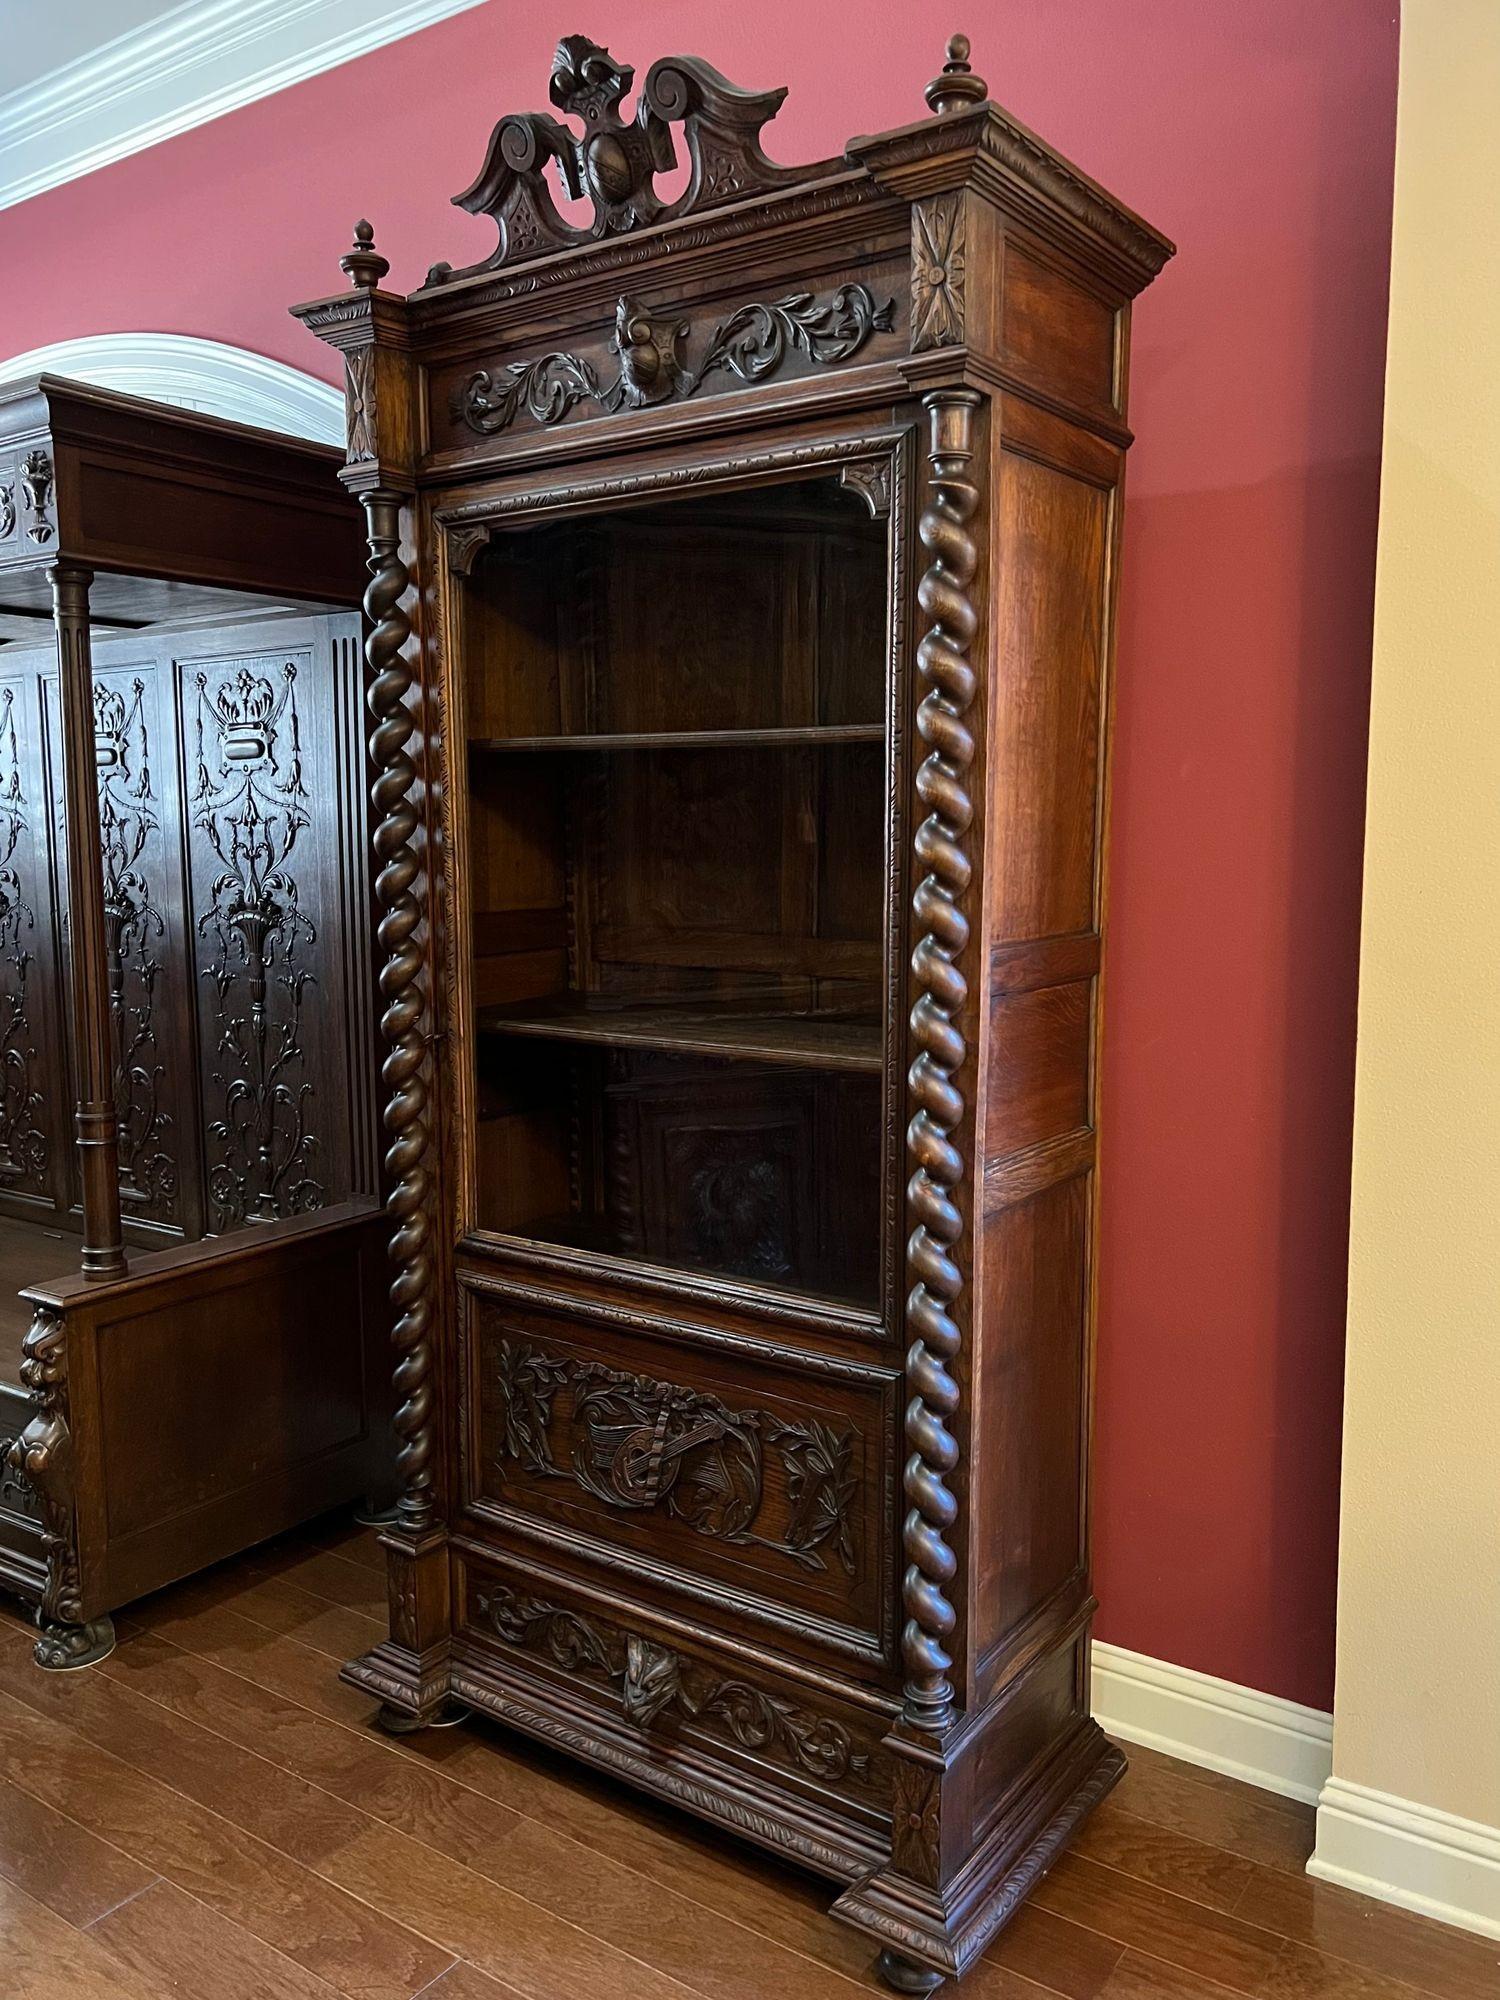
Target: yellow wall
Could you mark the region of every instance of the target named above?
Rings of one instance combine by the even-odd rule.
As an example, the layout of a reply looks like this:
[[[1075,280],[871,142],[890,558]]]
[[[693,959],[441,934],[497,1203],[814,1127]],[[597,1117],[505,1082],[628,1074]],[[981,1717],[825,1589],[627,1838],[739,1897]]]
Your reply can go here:
[[[1356,1101],[1334,1777],[1500,1828],[1500,0],[1403,0],[1391,310],[1378,573]]]

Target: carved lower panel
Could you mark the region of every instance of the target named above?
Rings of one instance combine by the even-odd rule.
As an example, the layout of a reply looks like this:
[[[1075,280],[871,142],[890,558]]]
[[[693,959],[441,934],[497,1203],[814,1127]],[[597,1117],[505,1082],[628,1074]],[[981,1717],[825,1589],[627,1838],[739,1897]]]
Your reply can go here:
[[[651,1511],[659,1508],[695,1533],[784,1555],[803,1568],[821,1570],[835,1559],[851,1577],[856,1571],[853,1512],[857,1486],[855,1435],[811,1418],[789,1420],[761,1409],[734,1409],[716,1396],[574,1356],[555,1356],[519,1336],[499,1340],[496,1357],[502,1426],[496,1450],[540,1478],[567,1479],[609,1508]],[[766,1454],[775,1456],[788,1507],[778,1532],[756,1531],[766,1509]],[[569,1413],[557,1423],[567,1437],[565,1462],[559,1463],[553,1444],[554,1405],[564,1393]]]
[[[692,1657],[543,1597],[526,1594],[500,1583],[478,1583],[472,1591],[471,1616],[516,1650],[535,1654],[568,1674],[602,1683],[618,1700],[623,1717],[644,1733],[666,1723],[690,1727],[695,1734],[723,1740],[813,1777],[873,1794],[878,1790],[872,1771],[873,1744],[859,1741],[845,1724],[740,1677],[723,1676]]]

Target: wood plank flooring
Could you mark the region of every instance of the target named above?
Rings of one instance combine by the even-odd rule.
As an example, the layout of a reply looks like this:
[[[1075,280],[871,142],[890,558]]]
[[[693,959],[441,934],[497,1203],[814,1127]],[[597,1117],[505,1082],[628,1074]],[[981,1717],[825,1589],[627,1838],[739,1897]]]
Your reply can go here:
[[[384,1632],[384,1578],[373,1534],[326,1523],[148,1601],[123,1618],[118,1653],[82,1675],[44,1676],[30,1664],[30,1634],[11,1607],[0,1611],[0,1993],[8,2000],[469,2000],[846,2000],[875,1991],[870,1945],[825,1915],[831,1889],[483,1724],[393,1741],[370,1729],[371,1702],[338,1683],[337,1665]],[[954,1995],[977,2000],[1500,2000],[1500,1946],[1308,1879],[1311,1810],[1129,1745],[1130,1773]]]

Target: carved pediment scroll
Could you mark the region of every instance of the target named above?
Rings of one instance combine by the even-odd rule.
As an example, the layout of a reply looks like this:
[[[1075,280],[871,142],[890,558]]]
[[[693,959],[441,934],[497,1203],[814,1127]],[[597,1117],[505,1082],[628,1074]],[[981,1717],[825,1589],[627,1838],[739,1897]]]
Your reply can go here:
[[[652,64],[630,119],[619,108],[633,82],[635,70],[586,37],[572,34],[558,43],[548,93],[570,124],[547,113],[511,113],[495,126],[480,175],[454,202],[475,215],[491,215],[501,236],[493,256],[469,270],[482,271],[649,226],[658,221],[721,205],[803,178],[805,170],[778,168],[761,149],[760,132],[781,107],[785,87],[756,93],[739,89],[701,58],[668,56]],[[665,204],[656,192],[656,177],[678,164],[672,128],[680,125],[689,165],[689,183],[679,198]],[[562,193],[593,204],[592,222],[575,227],[557,209],[549,169]],[[429,274],[429,284],[468,274],[439,263]]]

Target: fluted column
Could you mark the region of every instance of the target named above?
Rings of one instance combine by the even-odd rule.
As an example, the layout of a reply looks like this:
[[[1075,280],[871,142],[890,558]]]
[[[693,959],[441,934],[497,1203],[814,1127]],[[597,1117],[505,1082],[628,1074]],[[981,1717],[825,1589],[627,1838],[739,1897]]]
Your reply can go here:
[[[909,1273],[906,1437],[911,1448],[903,1479],[910,1508],[904,1524],[905,1718],[914,1727],[936,1733],[956,1716],[949,1646],[957,1615],[948,1594],[957,1563],[948,1539],[958,1510],[950,1482],[960,1454],[950,1426],[960,1399],[953,1367],[962,1342],[955,1311],[965,1280],[954,1253],[963,1229],[955,1194],[965,1172],[954,1138],[967,1108],[959,1080],[968,1052],[961,1022],[969,990],[961,963],[970,927],[959,905],[973,873],[963,842],[974,815],[966,778],[974,757],[974,740],[964,719],[975,697],[975,677],[967,655],[978,623],[969,592],[977,565],[976,543],[967,528],[980,496],[967,476],[978,393],[960,389],[935,392],[923,400],[930,416],[929,491],[918,532],[930,558],[917,595],[929,622],[917,655],[924,693],[916,724],[928,752],[916,775],[916,789],[927,812],[913,843],[923,875],[912,898],[919,936],[911,964],[919,993],[910,1020],[918,1052],[908,1075],[914,1111],[906,1135],[914,1168],[907,1191],[915,1226],[907,1244]]]
[[[73,1039],[78,1095],[74,1112],[83,1208],[82,1269],[86,1276],[105,1277],[125,1273],[118,1174],[118,1143],[114,1083],[115,1068],[98,802],[89,623],[90,570],[61,564],[51,572],[58,656],[65,814]]]
[[[379,487],[362,495],[367,516],[370,580],[364,601],[371,628],[365,646],[371,679],[366,696],[374,720],[369,745],[376,772],[372,793],[377,819],[373,840],[379,868],[375,889],[381,913],[377,933],[384,958],[379,978],[385,1004],[380,1027],[389,1049],[383,1067],[391,1236],[394,1378],[399,1404],[393,1421],[398,1439],[398,1526],[416,1536],[433,1526],[432,1268],[430,1244],[425,966],[418,935],[423,913],[414,888],[421,866],[412,842],[420,821],[413,797],[418,772],[408,749],[415,726],[407,701],[414,679],[403,651],[412,628],[400,605],[411,579],[400,555],[400,496]]]

